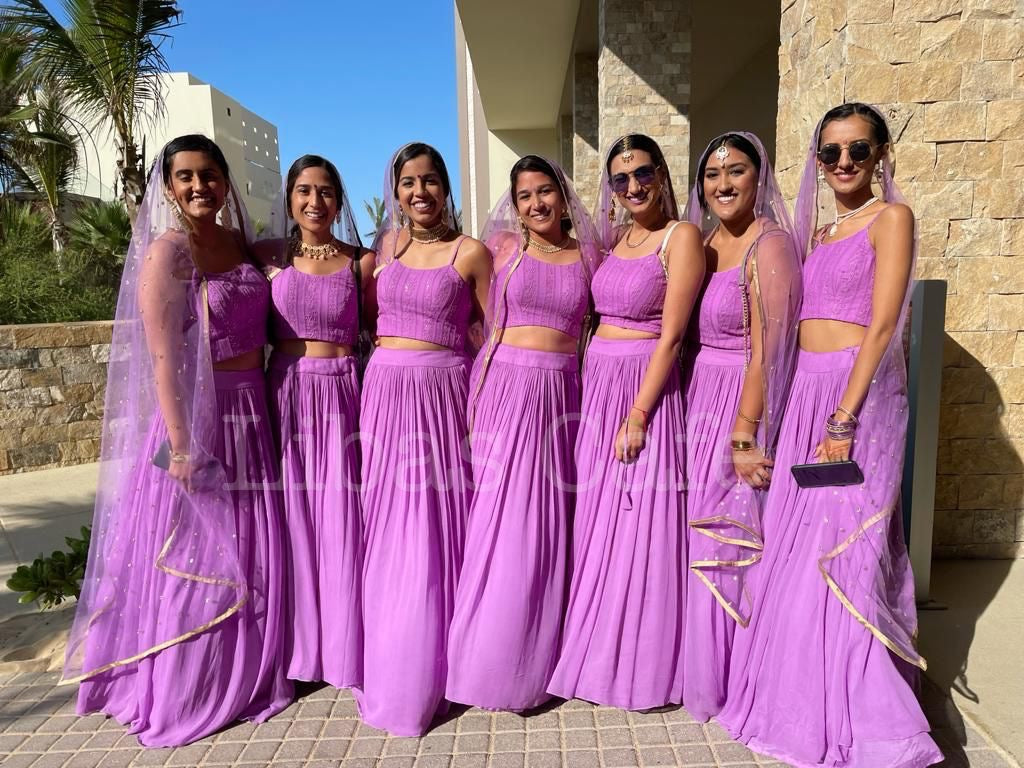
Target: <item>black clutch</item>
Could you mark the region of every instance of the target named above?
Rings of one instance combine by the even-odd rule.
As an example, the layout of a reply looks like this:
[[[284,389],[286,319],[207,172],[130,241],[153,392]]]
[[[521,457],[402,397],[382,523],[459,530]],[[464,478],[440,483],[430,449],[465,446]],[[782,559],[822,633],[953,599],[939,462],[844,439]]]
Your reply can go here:
[[[812,463],[791,466],[791,471],[796,483],[802,488],[812,488],[816,487],[858,485],[863,483],[864,479],[863,474],[858,464],[852,460],[845,461]]]

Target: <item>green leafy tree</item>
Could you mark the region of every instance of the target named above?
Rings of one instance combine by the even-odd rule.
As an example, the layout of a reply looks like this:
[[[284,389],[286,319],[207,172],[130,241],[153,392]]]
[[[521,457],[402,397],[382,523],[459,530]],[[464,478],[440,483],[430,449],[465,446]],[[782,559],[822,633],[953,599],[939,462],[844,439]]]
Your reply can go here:
[[[180,23],[180,11],[175,0],[61,0],[61,8],[68,21],[67,27],[55,18],[40,0],[6,0],[0,21],[25,35],[27,56],[33,77],[55,81],[65,93],[70,106],[98,125],[107,120],[113,128],[118,153],[117,170],[122,198],[132,220],[136,217],[145,189],[144,161],[137,142],[137,132],[143,115],[157,115],[163,107],[159,76],[167,71],[167,63],[160,49],[172,29]]]
[[[371,201],[364,201],[364,206],[367,213],[373,224],[373,230],[365,234],[365,236],[372,239],[383,225],[386,214],[386,210],[384,201],[375,195]]]

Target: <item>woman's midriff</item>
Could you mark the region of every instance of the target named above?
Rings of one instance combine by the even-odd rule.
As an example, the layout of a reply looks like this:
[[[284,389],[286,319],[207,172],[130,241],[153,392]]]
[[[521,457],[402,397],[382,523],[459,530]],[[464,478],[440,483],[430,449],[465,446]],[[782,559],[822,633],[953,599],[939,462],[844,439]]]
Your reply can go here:
[[[651,332],[628,329],[613,325],[602,323],[598,327],[595,333],[598,337],[615,340],[626,340],[655,339],[659,338],[659,334]]]
[[[800,322],[799,329],[799,348],[811,352],[831,352],[851,347],[859,346],[862,342],[867,329],[863,326],[853,323],[835,320],[823,319],[808,319]]]
[[[397,337],[388,336],[379,338],[377,342],[378,346],[388,349],[425,350],[445,350],[450,348],[438,344],[404,337]]]
[[[281,339],[274,343],[274,349],[296,357],[334,358],[347,357],[353,355],[353,347],[349,345],[344,345],[318,340],[294,339]]]
[[[226,371],[244,371],[257,368],[263,369],[263,348],[257,348],[241,355],[213,363],[213,370]]]
[[[545,326],[517,326],[504,329],[501,333],[500,340],[503,345],[549,352],[562,353],[575,353],[577,346],[577,338]]]

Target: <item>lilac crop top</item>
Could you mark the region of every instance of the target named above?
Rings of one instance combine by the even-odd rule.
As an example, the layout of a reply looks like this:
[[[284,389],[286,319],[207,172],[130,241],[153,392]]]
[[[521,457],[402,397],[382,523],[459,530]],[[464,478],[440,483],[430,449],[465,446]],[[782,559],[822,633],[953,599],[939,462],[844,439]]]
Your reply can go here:
[[[356,287],[352,268],[346,267],[330,274],[316,275],[305,273],[290,265],[273,277],[271,284],[271,332],[274,340],[302,339],[328,342],[339,345],[355,345],[358,328]]]
[[[741,265],[731,269],[706,274],[704,284],[690,328],[689,337],[704,346],[727,350],[744,350],[743,292],[747,290],[745,282],[739,283]]]
[[[660,334],[662,325],[662,315],[667,283],[659,249],[655,252],[639,258],[622,258],[612,252],[597,270],[591,285],[596,310],[602,322],[623,328]]]
[[[233,358],[264,346],[267,340],[267,316],[270,300],[270,285],[260,270],[248,262],[243,262],[233,269],[220,273],[206,273],[210,320],[210,342],[212,359],[214,363]]]
[[[568,264],[554,264],[543,261],[525,253],[509,281],[506,294],[507,314],[503,327],[538,326],[552,328],[575,338],[579,337],[589,298],[589,290],[580,261]],[[495,283],[499,288],[504,285],[508,271],[515,263],[514,259],[497,277]]]
[[[377,336],[390,336],[414,339],[456,349],[463,349],[472,305],[469,286],[453,266],[459,247],[466,238],[462,237],[456,243],[449,264],[436,268],[420,269],[408,267],[399,258],[385,266],[378,274],[376,288],[379,313],[377,328]]]
[[[806,259],[803,268],[803,300],[800,320],[815,319],[832,319],[868,327],[872,317],[872,300],[875,265],[875,253],[868,236],[869,225],[854,234],[836,241],[816,245]]]

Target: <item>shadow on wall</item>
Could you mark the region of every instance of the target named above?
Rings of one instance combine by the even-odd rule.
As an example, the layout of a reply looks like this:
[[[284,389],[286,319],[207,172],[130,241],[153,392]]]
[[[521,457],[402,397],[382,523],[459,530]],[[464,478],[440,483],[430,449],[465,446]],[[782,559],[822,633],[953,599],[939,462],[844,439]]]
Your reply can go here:
[[[931,592],[940,610],[922,610],[920,648],[929,665],[922,698],[937,740],[952,765],[969,765],[964,750],[968,729],[952,697],[953,693],[977,704],[981,697],[971,688],[970,654],[978,622],[1006,580],[1012,561],[1020,546],[1016,541],[1024,466],[1018,453],[1016,420],[1024,424],[1024,415],[1012,412],[1022,406],[1005,406],[996,378],[971,354],[947,334],[945,341],[939,437],[934,538],[936,558],[999,558],[973,568],[967,563],[955,570],[960,573],[968,572],[969,578],[943,578],[936,569]]]

